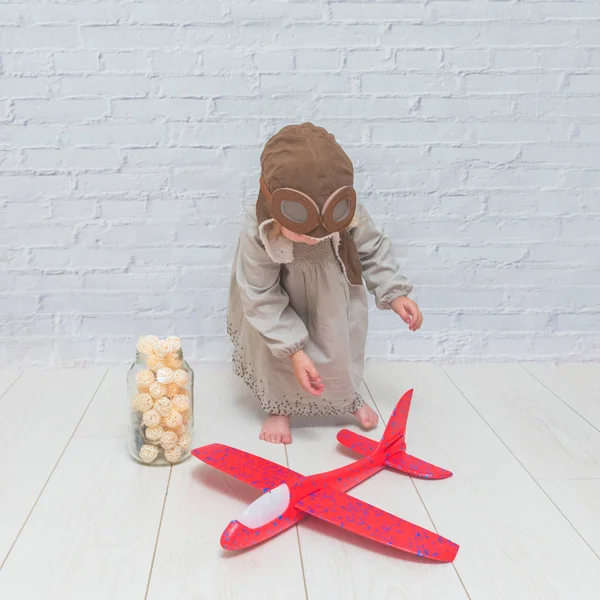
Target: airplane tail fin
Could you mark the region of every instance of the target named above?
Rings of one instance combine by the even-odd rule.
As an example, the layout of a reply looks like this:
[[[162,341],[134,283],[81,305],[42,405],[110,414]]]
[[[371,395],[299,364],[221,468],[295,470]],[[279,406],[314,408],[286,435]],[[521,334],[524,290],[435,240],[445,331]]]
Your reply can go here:
[[[452,476],[452,472],[436,466],[406,453],[405,431],[413,393],[412,388],[404,394],[397,404],[389,420],[382,437],[379,443],[346,429],[340,431],[337,436],[339,443],[363,456],[370,456],[381,453],[385,454],[385,465],[405,473],[419,477],[430,479],[442,479]]]
[[[381,452],[387,452],[393,449],[397,451],[403,451],[407,448],[404,440],[406,429],[407,421],[414,390],[410,389],[401,397],[394,409],[389,419],[383,435],[376,451]]]

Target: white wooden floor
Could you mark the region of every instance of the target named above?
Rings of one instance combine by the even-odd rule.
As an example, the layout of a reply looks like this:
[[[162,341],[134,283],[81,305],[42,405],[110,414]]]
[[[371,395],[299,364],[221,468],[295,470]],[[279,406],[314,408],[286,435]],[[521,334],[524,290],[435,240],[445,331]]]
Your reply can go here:
[[[444,481],[420,481],[386,470],[354,490],[352,494],[454,540],[462,546],[454,564],[440,565],[408,557],[311,519],[257,548],[236,555],[223,552],[218,544],[221,531],[259,493],[192,459],[171,469],[142,466],[129,459],[123,439],[128,407],[125,395],[125,370],[102,368],[15,372],[0,371],[0,412],[2,456],[0,460],[0,598],[8,600],[212,600],[284,598],[288,600],[459,600],[598,600],[600,591],[600,365],[482,365],[441,367],[425,364],[369,365],[365,378],[365,392],[385,419],[404,390],[416,389],[407,432],[408,451],[454,471],[454,477]],[[310,474],[346,464],[354,458],[336,444],[335,435],[345,419],[318,424],[297,420],[291,447],[273,446],[257,440],[260,416],[247,392],[225,367],[196,367],[196,446],[219,440]],[[371,437],[381,436],[382,425]]]

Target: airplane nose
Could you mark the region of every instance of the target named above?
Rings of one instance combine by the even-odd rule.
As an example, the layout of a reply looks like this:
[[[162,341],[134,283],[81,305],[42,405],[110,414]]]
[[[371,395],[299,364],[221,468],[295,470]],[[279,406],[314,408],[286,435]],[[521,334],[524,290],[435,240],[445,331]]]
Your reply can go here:
[[[240,542],[244,535],[244,531],[246,528],[236,520],[232,520],[223,532],[220,539],[221,547],[226,550],[238,550],[244,546]]]

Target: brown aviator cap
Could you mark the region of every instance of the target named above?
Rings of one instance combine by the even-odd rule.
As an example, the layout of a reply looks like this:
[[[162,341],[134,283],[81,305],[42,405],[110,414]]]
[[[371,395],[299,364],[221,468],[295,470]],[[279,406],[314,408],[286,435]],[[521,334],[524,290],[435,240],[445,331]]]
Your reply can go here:
[[[276,217],[270,206],[271,195],[283,188],[290,188],[308,196],[320,211],[327,211],[326,204],[336,192],[344,188],[349,188],[355,205],[356,198],[353,188],[354,172],[351,160],[337,142],[334,136],[322,128],[309,123],[285,126],[267,142],[261,156],[261,167],[262,187],[268,188],[259,192],[256,208],[258,224]],[[350,282],[356,284],[362,284],[360,263],[354,242],[344,227],[340,232],[341,239],[339,253]],[[328,236],[331,232],[320,223],[306,234],[318,238]]]
[[[322,128],[309,123],[298,125],[291,125],[283,128],[268,141],[261,156],[262,179],[271,194],[282,188],[290,188],[301,192],[313,200],[319,210],[323,209],[327,201],[336,190],[353,186],[354,174],[352,162],[332,135]],[[257,207],[259,222],[275,216],[269,208],[269,204],[261,193]],[[311,237],[323,237],[332,233],[320,224],[308,233]]]

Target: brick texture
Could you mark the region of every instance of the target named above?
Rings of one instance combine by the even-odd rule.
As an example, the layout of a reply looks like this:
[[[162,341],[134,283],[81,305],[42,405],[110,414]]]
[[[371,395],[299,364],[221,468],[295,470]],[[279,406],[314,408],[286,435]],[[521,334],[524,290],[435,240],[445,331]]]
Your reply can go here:
[[[372,312],[369,359],[440,360],[600,360],[600,1],[479,1],[196,1],[0,2],[0,365],[75,364],[132,360],[135,335],[176,333],[184,338],[187,355],[198,361],[226,360],[230,351],[225,329],[228,275],[244,209],[256,198],[259,154],[266,138],[286,123],[310,120],[333,130],[355,162],[357,191],[377,222],[387,230],[426,315],[423,331],[412,335],[395,315]]]

